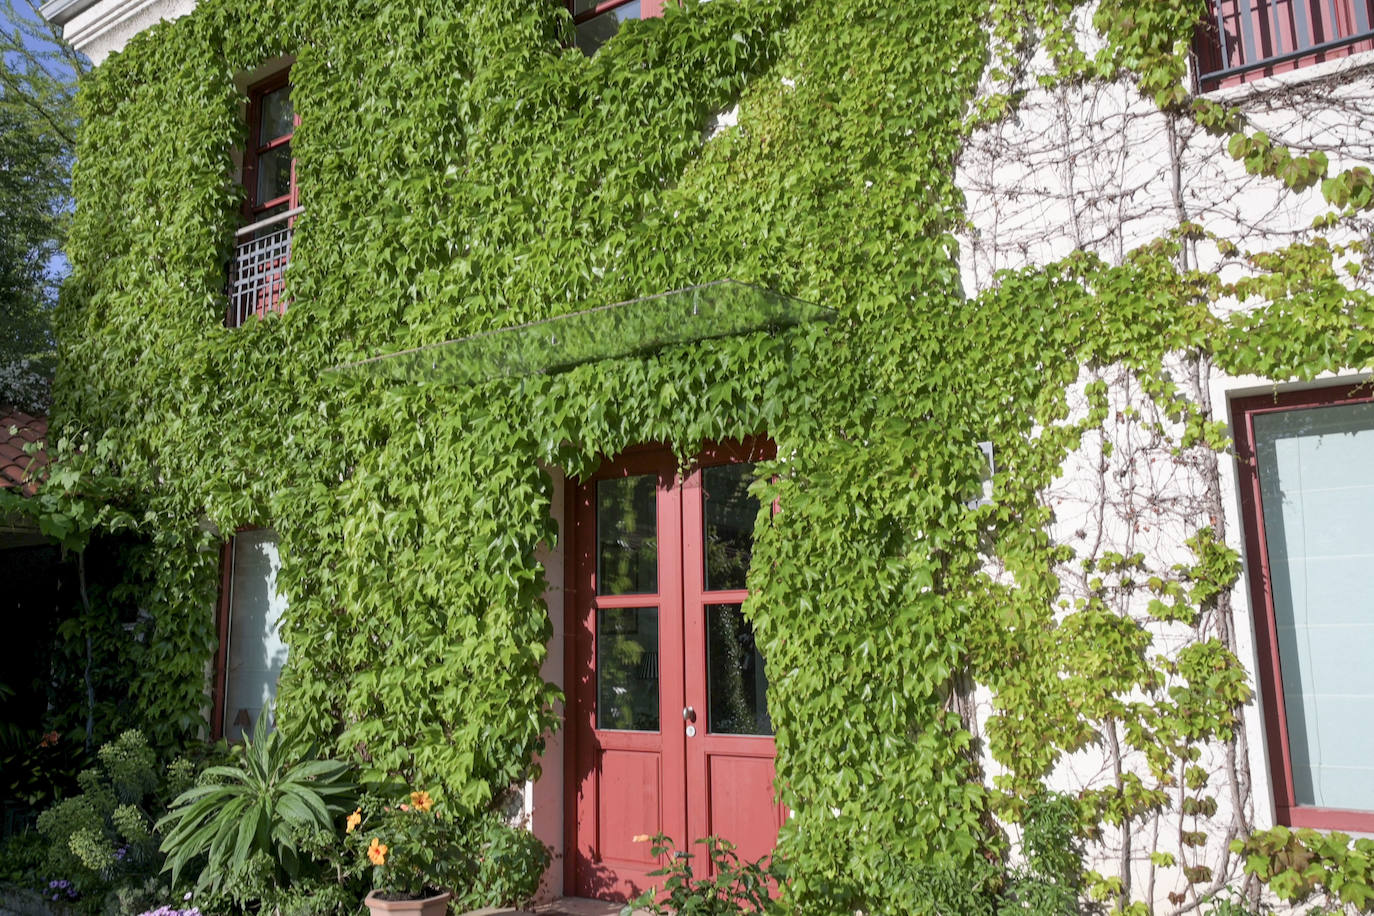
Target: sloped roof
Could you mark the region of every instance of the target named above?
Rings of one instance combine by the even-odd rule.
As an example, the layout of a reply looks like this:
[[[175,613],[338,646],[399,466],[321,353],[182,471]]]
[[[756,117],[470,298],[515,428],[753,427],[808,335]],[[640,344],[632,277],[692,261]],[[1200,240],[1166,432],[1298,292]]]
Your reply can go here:
[[[41,470],[48,462],[46,454],[41,450],[31,455],[25,449],[29,444],[43,440],[47,433],[47,419],[42,417],[35,417],[18,410],[0,407],[0,487],[22,486],[25,494],[32,494],[36,488],[35,478],[41,476]]]

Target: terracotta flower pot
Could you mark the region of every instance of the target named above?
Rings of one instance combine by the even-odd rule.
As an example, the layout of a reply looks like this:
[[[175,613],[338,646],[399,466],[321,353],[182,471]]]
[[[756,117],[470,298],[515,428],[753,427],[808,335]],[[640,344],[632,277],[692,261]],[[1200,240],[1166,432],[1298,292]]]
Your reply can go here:
[[[382,899],[378,896],[379,892],[375,890],[368,894],[364,901],[373,916],[381,916],[381,914],[408,914],[408,916],[445,916],[450,893],[445,892],[428,898],[392,900]]]

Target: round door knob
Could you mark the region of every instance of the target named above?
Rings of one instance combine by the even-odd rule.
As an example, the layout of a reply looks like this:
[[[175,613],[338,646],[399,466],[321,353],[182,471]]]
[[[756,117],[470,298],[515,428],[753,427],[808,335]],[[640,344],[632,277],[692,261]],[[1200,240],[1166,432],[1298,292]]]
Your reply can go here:
[[[683,708],[682,715],[684,722],[694,722],[696,718],[696,714],[694,708],[691,706],[687,706]]]

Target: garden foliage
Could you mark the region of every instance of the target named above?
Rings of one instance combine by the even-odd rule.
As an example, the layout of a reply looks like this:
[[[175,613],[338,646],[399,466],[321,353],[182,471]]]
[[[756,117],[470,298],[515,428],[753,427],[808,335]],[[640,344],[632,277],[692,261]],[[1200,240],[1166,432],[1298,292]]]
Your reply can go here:
[[[298,841],[301,834],[332,833],[338,820],[356,796],[356,788],[349,780],[349,765],[337,761],[312,759],[308,750],[289,741],[281,730],[266,731],[267,715],[260,715],[252,738],[233,748],[233,763],[206,768],[197,784],[180,793],[157,826],[174,887],[192,862],[197,868],[196,888],[219,891],[247,867],[250,856],[258,852],[271,861],[283,883],[300,875],[302,854]]]
[[[163,859],[154,820],[170,797],[190,785],[196,766],[184,758],[164,767],[141,733],[129,730],[97,751],[98,764],[78,775],[79,792],[60,801],[39,815],[37,827],[46,843],[45,857],[36,874],[47,877],[46,888],[64,899],[70,897],[81,912],[127,912],[124,901],[144,902],[141,895],[154,890]]]
[[[439,793],[458,811],[476,812],[529,770],[555,718],[558,691],[539,676],[551,632],[536,549],[563,536],[550,521],[556,474],[579,475],[634,443],[663,440],[688,457],[705,441],[768,432],[781,457],[760,467],[756,494],[782,511],[759,522],[747,608],[767,663],[789,874],[787,898],[806,913],[918,911],[932,899],[930,875],[981,874],[1007,852],[1002,824],[1020,819],[1056,764],[1094,744],[1117,743],[1148,761],[1080,799],[1073,830],[1090,840],[1178,802],[1203,822],[1218,810],[1202,751],[1232,743],[1251,689],[1216,607],[1237,576],[1238,556],[1198,517],[1182,561],[1116,553],[1083,561],[1049,535],[1054,511],[1040,498],[1069,455],[1094,437],[1114,410],[1103,382],[1078,386],[1089,407],[1071,414],[1067,397],[1087,367],[1125,366],[1180,455],[1225,450],[1225,432],[1188,380],[1209,366],[1282,378],[1374,363],[1374,304],[1343,278],[1361,251],[1311,239],[1252,261],[1239,282],[1191,270],[1182,254],[1208,230],[1186,223],[1112,264],[1086,251],[1007,275],[973,300],[961,289],[955,238],[965,219],[953,172],[970,130],[1015,112],[1015,58],[1046,48],[1068,81],[1129,75],[1177,117],[1202,117],[1222,136],[1240,132],[1232,112],[1189,107],[1182,61],[1199,5],[1185,0],[1130,0],[1097,8],[1106,49],[1089,56],[1071,38],[1076,2],[718,0],[670,7],[663,19],[631,23],[592,59],[569,48],[569,16],[559,1],[203,0],[192,15],[142,32],[84,83],[68,282],[58,316],[62,360],[54,412],[60,472],[42,511],[103,525],[86,501],[103,492],[148,539],[140,590],[146,640],[128,692],[155,727],[190,736],[200,726],[221,540],[240,526],[271,526],[281,537],[289,662],[279,689],[283,726]],[[836,309],[834,324],[713,340],[535,377],[459,385],[327,371],[348,361],[730,276]],[[243,192],[230,177],[245,138],[243,74],[290,55],[301,200],[284,314],[225,329],[223,268]],[[1363,203],[1358,180],[1246,146],[1256,174],[1333,179],[1334,224]],[[1227,876],[1196,832],[1178,866],[1199,889]],[[975,507],[983,440],[995,442],[998,468],[990,503]],[[1100,874],[1086,890],[1127,906],[1137,893]],[[1166,626],[1186,636],[1182,652],[1159,654],[1152,637]],[[1123,594],[1154,597],[1147,620],[1120,611]],[[975,682],[991,697],[985,729],[969,711]],[[1254,307],[1231,319],[1210,307],[1230,295]],[[1064,599],[1062,573],[1072,566],[1089,587]],[[738,107],[738,122],[712,131],[714,115]]]

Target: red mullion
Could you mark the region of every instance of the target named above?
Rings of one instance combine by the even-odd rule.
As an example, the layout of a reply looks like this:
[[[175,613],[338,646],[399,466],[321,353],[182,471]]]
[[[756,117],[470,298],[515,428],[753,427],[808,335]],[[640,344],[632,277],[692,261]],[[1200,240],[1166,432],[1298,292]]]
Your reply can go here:
[[[701,592],[701,602],[703,606],[723,604],[736,605],[741,605],[748,599],[748,589],[732,589],[730,590],[706,591]]]
[[[629,4],[634,0],[604,0],[591,8],[573,16],[574,24],[580,24],[612,10]],[[641,0],[641,16],[643,16],[644,0]],[[570,1],[569,5],[570,11],[572,5]]]
[[[605,609],[656,608],[661,606],[659,593],[633,593],[620,595],[598,595],[593,598],[594,609]]]
[[[255,152],[259,157],[264,153],[268,152],[290,143],[294,137],[294,129],[292,132],[270,140],[266,143],[257,147]]]
[[[254,205],[251,209],[254,214],[265,211],[277,206],[284,204],[291,204],[294,193],[294,188],[292,192],[280,197],[270,199],[262,204]]]
[[[1263,504],[1255,448],[1254,418],[1258,415],[1300,408],[1310,408],[1374,401],[1374,393],[1356,396],[1361,387],[1369,392],[1369,382],[1234,399],[1231,406],[1241,434],[1236,441],[1246,554],[1256,562],[1258,575],[1251,575],[1249,584],[1258,655],[1260,690],[1263,703],[1277,820],[1285,825],[1374,831],[1374,813],[1296,805],[1286,710],[1282,689],[1282,666],[1278,648],[1276,610],[1272,599],[1271,568],[1263,523]]]

